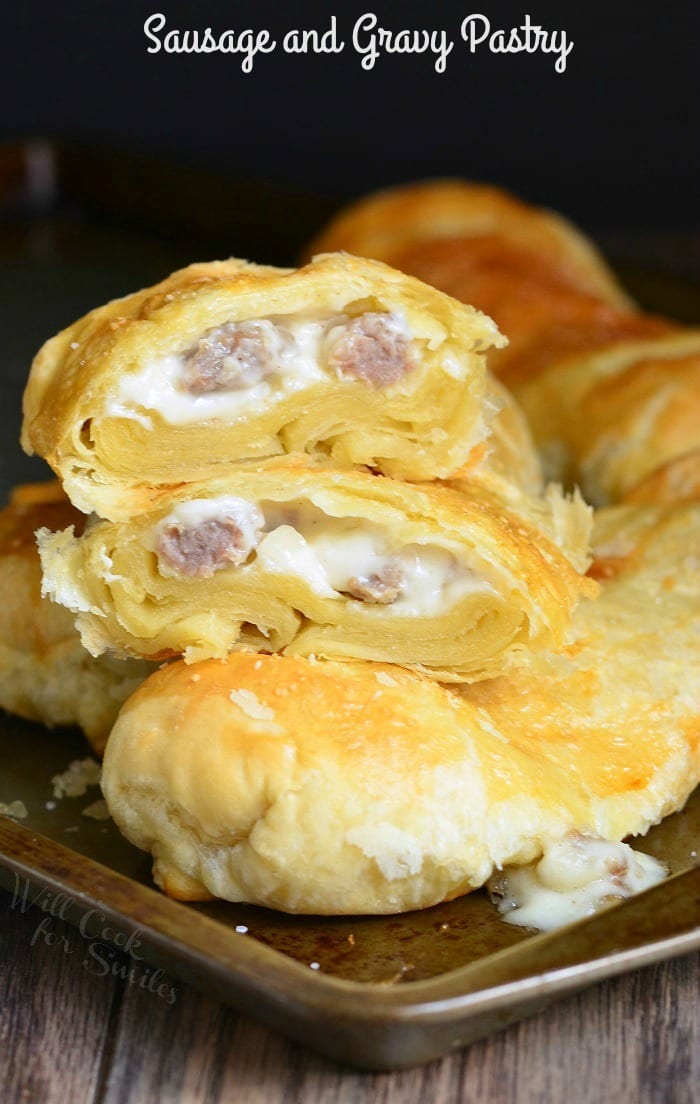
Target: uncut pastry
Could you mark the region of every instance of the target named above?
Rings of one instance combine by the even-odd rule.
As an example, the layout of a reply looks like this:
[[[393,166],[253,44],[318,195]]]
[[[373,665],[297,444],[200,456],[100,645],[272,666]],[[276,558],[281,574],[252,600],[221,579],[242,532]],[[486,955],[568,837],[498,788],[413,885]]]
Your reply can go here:
[[[596,505],[620,500],[657,470],[700,447],[700,330],[681,329],[662,339],[613,346],[587,355],[580,354],[556,364],[519,388],[517,393],[545,459],[547,471],[552,478],[579,482],[586,497]]]
[[[238,654],[188,667],[179,661],[149,678],[124,707],[108,742],[102,785],[112,817],[131,842],[154,855],[154,879],[168,894],[183,899],[219,897],[300,913],[388,913],[432,905],[484,884],[496,867],[532,862],[555,841],[573,839],[579,851],[589,833],[615,841],[640,832],[681,807],[700,779],[700,684],[688,674],[696,668],[700,650],[700,596],[697,586],[697,560],[687,550],[700,548],[700,505],[662,509],[623,508],[600,519],[600,575],[607,580],[598,601],[579,605],[563,652],[533,655],[530,670],[450,690],[412,672],[390,666]]]
[[[183,653],[188,661],[224,655],[234,647],[301,655],[383,660],[419,667],[444,680],[483,677],[519,661],[524,651],[560,641],[578,597],[595,592],[595,585],[579,573],[586,568],[590,511],[580,499],[566,500],[554,490],[548,499],[531,501],[499,478],[460,479],[459,490],[437,484],[409,484],[360,470],[342,470],[297,455],[239,467],[235,477],[187,485],[162,496],[161,504],[128,524],[96,522],[77,540],[71,530],[39,534],[45,592],[74,611],[84,645],[95,655],[109,649],[155,658]]]
[[[689,500],[700,500],[700,447],[675,458],[653,470],[651,474],[634,485],[624,498],[625,503],[644,505],[664,505]]]
[[[153,669],[149,663],[106,656],[95,660],[81,644],[69,611],[41,596],[41,567],[33,533],[41,526],[59,527],[71,524],[80,532],[85,519],[71,506],[56,482],[18,486],[12,492],[9,505],[0,511],[0,707],[19,716],[51,726],[80,725],[94,750],[100,755],[122,703]]]
[[[505,342],[490,319],[409,277],[374,262],[339,255],[319,257],[300,270],[276,269],[234,260],[193,265],[170,276],[160,284],[98,308],[47,342],[34,360],[24,399],[23,448],[47,458],[75,506],[114,520],[125,520],[157,500],[162,486],[216,478],[242,459],[296,452],[327,455],[340,465],[365,464],[391,475],[415,480],[447,476],[460,467],[487,433],[483,410],[486,387],[484,351]]]

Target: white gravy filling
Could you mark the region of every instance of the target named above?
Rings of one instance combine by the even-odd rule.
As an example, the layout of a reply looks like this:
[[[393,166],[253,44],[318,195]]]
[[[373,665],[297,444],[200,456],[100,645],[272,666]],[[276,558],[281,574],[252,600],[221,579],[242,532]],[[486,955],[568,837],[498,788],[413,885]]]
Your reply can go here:
[[[493,586],[463,563],[450,548],[416,543],[398,547],[384,527],[360,518],[330,516],[306,500],[287,504],[265,501],[256,504],[231,496],[211,500],[194,500],[180,505],[154,527],[150,542],[164,574],[209,576],[215,571],[232,566],[244,571],[255,559],[263,569],[275,574],[297,575],[320,597],[351,600],[370,605],[391,605],[396,615],[438,616],[472,593],[495,593]],[[210,561],[202,545],[216,522],[234,524],[241,555],[224,557],[210,570]],[[174,555],[168,542],[175,532],[182,540]],[[189,556],[195,563],[183,566],[183,559]],[[199,570],[200,559],[206,566]]]
[[[618,900],[632,896],[662,881],[667,875],[667,870],[659,861],[620,842],[613,842],[592,834],[572,832],[562,839],[551,843],[537,862],[519,867],[508,868],[492,877],[488,884],[489,892],[501,915],[508,923],[542,931],[548,931],[581,919],[602,909]]]
[[[255,409],[328,378],[355,378],[379,388],[395,382],[415,366],[415,359],[407,355],[411,336],[405,318],[398,312],[371,312],[353,317],[342,314],[324,318],[288,315],[224,324],[203,334],[188,350],[151,361],[136,372],[122,374],[115,394],[106,403],[106,417],[130,418],[151,429],[150,413],[157,413],[167,424],[180,425],[217,419],[235,421]],[[210,365],[215,360],[223,372],[217,385],[204,368],[204,376],[208,378],[199,389],[192,379],[197,376],[197,366],[210,348]],[[217,338],[223,342],[217,361]],[[230,346],[230,357],[225,354],[226,340]],[[257,348],[259,358],[250,353]]]

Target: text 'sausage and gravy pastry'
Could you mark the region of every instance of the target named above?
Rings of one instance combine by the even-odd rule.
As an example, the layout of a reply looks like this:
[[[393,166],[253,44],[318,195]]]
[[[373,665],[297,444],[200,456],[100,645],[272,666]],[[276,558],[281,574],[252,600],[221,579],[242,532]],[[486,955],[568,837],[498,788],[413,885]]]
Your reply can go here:
[[[234,260],[192,265],[155,286],[96,309],[46,343],[34,361],[24,399],[23,447],[46,458],[79,509],[123,521],[147,506],[161,486],[214,478],[240,460],[294,452],[325,454],[341,465],[364,464],[403,479],[446,477],[463,464],[487,432],[483,412],[486,389],[485,350],[506,343],[489,318],[410,277],[373,262],[342,255],[321,256],[300,270],[275,269]]]
[[[239,467],[235,476],[163,492],[161,505],[127,523],[95,521],[80,539],[69,529],[38,534],[46,593],[75,612],[84,646],[96,655],[110,649],[153,658],[182,653],[190,660],[224,656],[233,647],[304,655],[381,660],[416,666],[444,680],[482,677],[520,661],[521,651],[560,641],[578,597],[595,592],[595,584],[585,577],[591,512],[579,497],[568,501],[554,490],[542,501],[519,496],[515,508],[504,502],[501,479],[460,481],[460,491],[438,484],[410,484],[360,470],[339,470],[326,463],[299,456],[276,458]]]
[[[96,752],[100,755],[122,703],[154,668],[146,662],[105,655],[96,660],[82,647],[71,612],[41,596],[41,566],[33,533],[41,526],[57,528],[73,524],[80,533],[85,518],[68,503],[57,482],[23,485],[14,489],[8,506],[0,511],[0,706],[11,713],[52,726],[79,724]]]
[[[692,676],[700,648],[700,600],[695,549],[700,548],[700,506],[696,503],[671,509],[625,510],[602,519],[600,556],[616,555],[616,571],[605,571],[601,597],[578,607],[563,651],[532,654],[529,668],[470,686],[444,687],[416,673],[392,666],[239,654],[187,667],[180,661],[152,675],[123,708],[107,747],[102,785],[113,819],[132,842],[153,854],[155,879],[168,893],[187,900],[214,896],[302,913],[387,913],[432,905],[483,884],[497,867],[532,862],[557,841],[572,839],[580,864],[589,834],[616,841],[641,832],[682,805],[700,779],[700,684]]]

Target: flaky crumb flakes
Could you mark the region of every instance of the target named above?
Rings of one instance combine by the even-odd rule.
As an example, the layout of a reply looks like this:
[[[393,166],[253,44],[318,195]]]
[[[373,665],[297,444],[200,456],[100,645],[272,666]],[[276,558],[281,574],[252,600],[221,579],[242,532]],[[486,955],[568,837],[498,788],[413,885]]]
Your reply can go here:
[[[89,757],[82,760],[73,760],[65,771],[52,777],[53,795],[57,800],[65,797],[75,797],[84,795],[88,787],[99,784],[101,773],[100,763],[93,759]]]

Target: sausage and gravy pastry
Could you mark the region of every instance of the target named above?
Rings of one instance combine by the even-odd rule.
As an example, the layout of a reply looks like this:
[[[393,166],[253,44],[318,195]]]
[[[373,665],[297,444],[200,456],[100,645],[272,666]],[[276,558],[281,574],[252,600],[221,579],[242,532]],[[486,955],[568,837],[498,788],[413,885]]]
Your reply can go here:
[[[296,455],[239,466],[234,475],[161,493],[161,503],[128,524],[96,521],[77,539],[71,529],[39,533],[45,592],[74,611],[84,645],[96,656],[107,649],[154,658],[183,653],[188,661],[225,655],[233,648],[385,661],[418,667],[441,679],[473,679],[500,672],[529,649],[559,643],[579,596],[595,593],[595,585],[579,573],[586,570],[590,511],[580,498],[568,500],[553,488],[544,499],[530,500],[501,478],[459,479],[459,489],[435,483],[413,485],[361,470],[339,470],[327,463]]]
[[[9,505],[0,511],[0,707],[29,720],[39,721],[49,726],[79,725],[97,754],[101,754],[109,732],[124,701],[154,668],[146,662],[106,655],[96,659],[85,650],[74,627],[74,616],[66,609],[41,596],[41,566],[33,532],[41,526],[58,527],[73,525],[81,533],[85,518],[68,503],[57,482],[17,486],[12,493]]]
[[[298,452],[329,456],[340,466],[364,464],[396,477],[419,480],[448,476],[468,460],[471,450],[488,435],[483,406],[487,388],[484,351],[506,343],[488,317],[411,278],[377,263],[339,254],[319,257],[300,270],[275,269],[235,260],[192,265],[150,288],[100,307],[47,342],[34,360],[24,399],[23,448],[47,458],[77,508],[114,520],[126,520],[158,500],[162,487],[217,478],[242,460]]]
[[[675,508],[621,509],[601,518],[600,565],[616,557],[615,571],[600,569],[605,582],[599,600],[579,605],[563,651],[532,653],[527,669],[472,685],[447,688],[396,666],[239,654],[190,666],[177,662],[153,675],[124,706],[108,743],[102,784],[111,815],[129,840],[153,854],[155,879],[169,894],[182,899],[227,898],[299,913],[388,913],[432,905],[484,884],[496,867],[532,862],[555,841],[571,839],[582,846],[590,834],[616,841],[640,832],[681,807],[700,779],[700,683],[691,677],[700,652],[700,593],[697,586],[697,551],[700,547],[700,506],[696,503]]]

